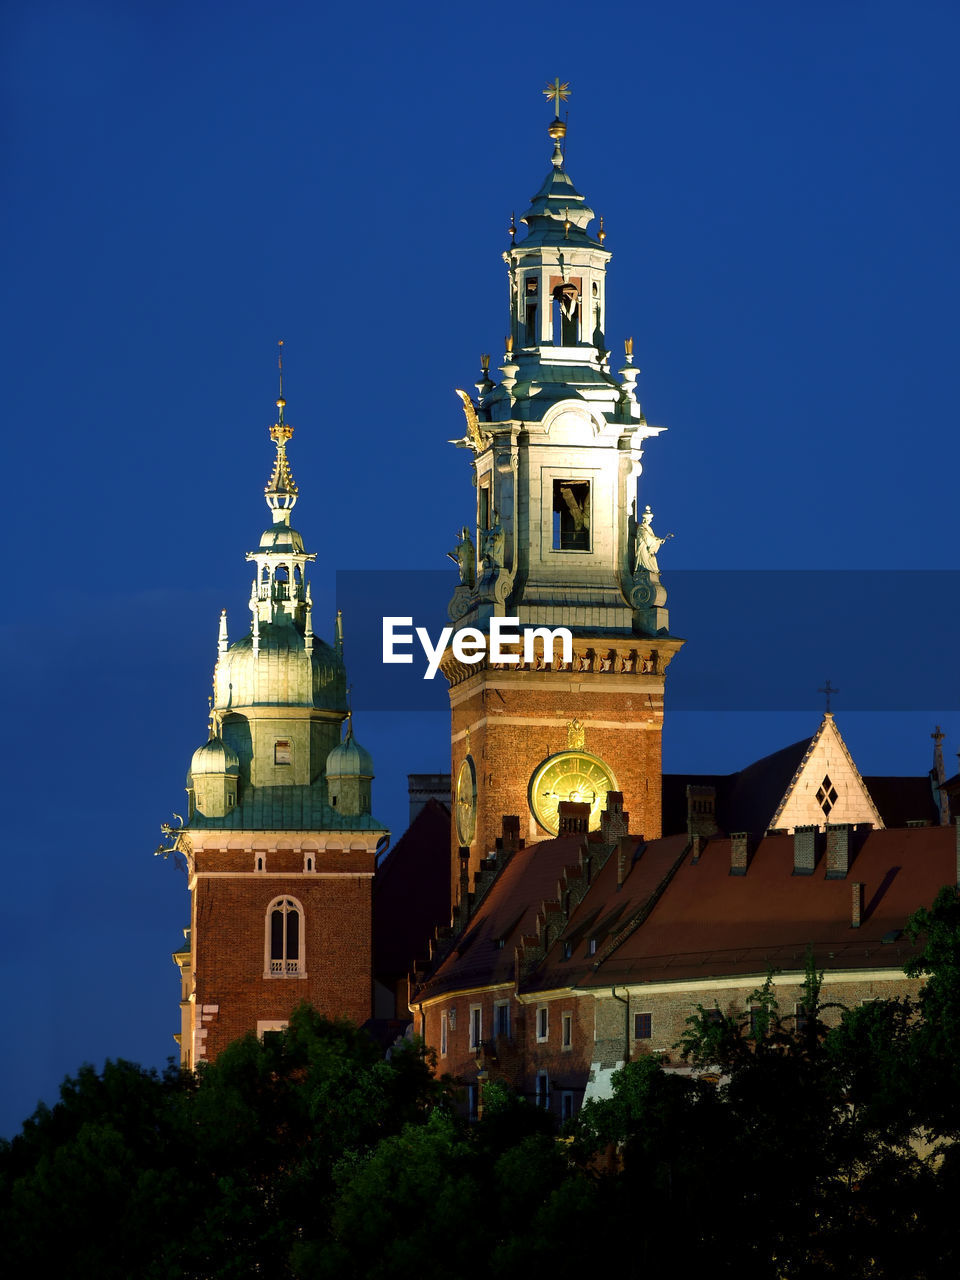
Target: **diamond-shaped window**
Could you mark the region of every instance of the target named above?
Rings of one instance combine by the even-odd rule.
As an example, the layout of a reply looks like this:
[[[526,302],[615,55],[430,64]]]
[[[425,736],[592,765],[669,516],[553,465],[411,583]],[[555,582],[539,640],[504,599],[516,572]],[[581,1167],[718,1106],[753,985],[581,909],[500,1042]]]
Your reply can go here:
[[[833,786],[828,774],[825,774],[823,781],[816,795],[817,800],[823,810],[825,817],[828,817],[838,798],[838,794]]]

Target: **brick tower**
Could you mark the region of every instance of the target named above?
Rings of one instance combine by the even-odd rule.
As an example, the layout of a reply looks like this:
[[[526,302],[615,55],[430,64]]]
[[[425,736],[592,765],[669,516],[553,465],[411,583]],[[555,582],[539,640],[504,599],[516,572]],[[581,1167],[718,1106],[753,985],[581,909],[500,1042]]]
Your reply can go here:
[[[460,390],[468,429],[458,446],[469,450],[476,489],[475,535],[464,526],[457,551],[461,580],[448,609],[457,631],[472,627],[488,636],[492,618],[518,618],[520,627],[567,628],[574,634],[571,661],[547,663],[539,647],[527,662],[515,644],[505,661],[462,662],[449,647],[441,665],[450,685],[454,830],[451,887],[456,902],[501,831],[502,815],[521,815],[521,834],[529,840],[547,839],[557,831],[557,807],[564,799],[590,803],[594,828],[608,790],[622,791],[632,828],[652,838],[660,834],[662,719],[665,669],[683,641],[671,636],[657,556],[664,539],[654,534],[651,509],[637,510],[642,443],[663,429],[647,425],[635,392],[638,375],[629,338],[618,377],[611,372],[605,325],[608,251],[602,223],[594,236],[586,230],[595,216],[565,170],[559,105],[567,86],[551,90],[557,112],[548,130],[554,146],[550,171],[521,220],[528,230],[521,240],[513,222],[505,258],[509,285],[510,326],[499,385],[489,377],[489,356],[483,357],[476,400]]]
[[[347,708],[340,620],[333,648],[314,635],[307,565],[315,560],[289,522],[298,492],[285,451],[293,429],[285,423],[281,373],[278,421],[270,431],[277,452],[265,495],[273,521],[247,559],[255,565],[248,634],[230,644],[225,610],[221,618],[208,741],[194,753],[187,779],[189,817],[181,827],[163,829],[187,863],[192,905],[187,945],[174,957],[182,972],[181,1062],[191,1068],[242,1034],[279,1029],[304,999],[323,1013],[363,1023],[372,1013],[371,895],[376,853],[388,833],[371,815],[372,758],[354,739]]]

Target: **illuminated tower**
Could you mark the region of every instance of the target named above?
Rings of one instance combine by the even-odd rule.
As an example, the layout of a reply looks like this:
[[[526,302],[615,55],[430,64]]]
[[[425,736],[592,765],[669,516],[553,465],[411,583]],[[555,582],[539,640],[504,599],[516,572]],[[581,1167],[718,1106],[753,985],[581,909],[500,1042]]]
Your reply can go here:
[[[550,171],[521,220],[528,230],[522,240],[512,220],[505,258],[509,287],[509,331],[499,385],[489,377],[489,357],[483,357],[476,401],[460,390],[468,429],[458,445],[470,451],[476,489],[475,536],[465,526],[457,552],[461,580],[448,609],[455,626],[488,632],[493,617],[517,617],[522,627],[567,627],[574,635],[572,662],[549,666],[543,661],[466,664],[448,650],[441,666],[450,684],[455,827],[452,888],[456,899],[495,843],[503,815],[521,815],[521,836],[546,839],[558,829],[557,805],[565,798],[589,802],[594,826],[608,789],[622,791],[633,829],[652,837],[660,834],[662,714],[665,670],[682,642],[671,636],[656,554],[664,540],[653,531],[653,512],[636,508],[643,442],[663,429],[647,425],[637,398],[632,339],[626,340],[624,364],[613,374],[606,339],[607,266],[611,256],[602,224],[590,235],[593,213],[565,170],[563,148],[566,126],[558,114],[568,87],[557,82],[547,90],[557,109],[548,133],[554,145]]]
[[[370,815],[371,757],[355,742],[351,728],[341,743],[347,711],[340,619],[333,648],[314,635],[307,567],[315,559],[289,521],[298,493],[285,450],[294,430],[285,422],[281,379],[278,422],[269,431],[277,452],[265,495],[273,521],[247,559],[255,565],[248,634],[230,644],[225,610],[221,617],[208,742],[195,751],[187,777],[188,817],[181,827],[164,829],[186,860],[192,899],[188,944],[175,957],[182,973],[181,1061],[188,1067],[215,1056],[230,1041],[245,1033],[277,1030],[304,999],[327,1016],[345,1016],[362,1025],[372,1014],[371,890],[377,850],[388,834]]]

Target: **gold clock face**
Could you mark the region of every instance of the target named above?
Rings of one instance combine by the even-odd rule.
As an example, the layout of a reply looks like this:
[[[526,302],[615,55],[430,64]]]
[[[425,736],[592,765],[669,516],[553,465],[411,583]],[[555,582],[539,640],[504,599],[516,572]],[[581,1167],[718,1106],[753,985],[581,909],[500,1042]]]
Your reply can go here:
[[[472,756],[467,755],[460,767],[457,778],[455,796],[455,816],[458,841],[461,846],[467,846],[471,844],[475,833],[477,804],[477,785],[475,765]]]
[[[607,791],[619,789],[612,771],[602,759],[582,750],[568,750],[550,756],[539,765],[531,778],[529,786],[529,802],[531,810],[538,823],[555,836],[559,829],[558,805],[562,800],[591,804],[589,826],[592,831],[600,827],[600,814],[605,804]]]

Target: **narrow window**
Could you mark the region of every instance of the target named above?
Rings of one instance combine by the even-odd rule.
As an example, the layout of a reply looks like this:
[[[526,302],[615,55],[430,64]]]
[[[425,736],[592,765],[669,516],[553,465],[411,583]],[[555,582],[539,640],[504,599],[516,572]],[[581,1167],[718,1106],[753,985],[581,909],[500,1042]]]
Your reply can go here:
[[[479,527],[484,530],[490,528],[490,489],[488,484],[484,484],[480,486],[479,495]]]
[[[545,1072],[539,1072],[536,1077],[536,1105],[545,1108],[549,1108],[549,1075]]]
[[[548,1006],[540,1006],[536,1012],[536,1033],[537,1041],[542,1043],[548,1040],[549,1029],[548,1010]]]
[[[475,1005],[470,1008],[470,1036],[469,1049],[476,1050],[480,1048],[482,1043],[482,1029],[481,1006]]]
[[[448,1051],[448,1016],[446,1012],[441,1013],[440,1032],[440,1052],[441,1056],[446,1056]]]
[[[634,1015],[634,1038],[638,1040],[645,1039],[650,1039],[652,1035],[652,1014],[648,1013],[638,1013]]]
[[[467,1085],[467,1101],[468,1119],[475,1122],[478,1118],[478,1086],[472,1083]]]
[[[292,899],[282,898],[274,901],[269,909],[267,918],[268,974],[272,976],[285,976],[298,974],[303,971],[300,940],[301,934],[300,927],[301,913],[299,904]]]
[[[595,937],[591,937],[588,942],[587,947],[587,955],[591,956],[595,954],[597,949],[597,940]]]
[[[566,1090],[561,1093],[561,1118],[564,1122],[572,1119],[574,1112],[574,1096],[572,1091]]]
[[[805,1005],[801,1002],[797,1002],[795,1006],[796,1024],[795,1022],[797,1032],[802,1033],[806,1031],[811,1024],[812,1020],[806,1010]],[[867,1002],[861,1001],[862,1004]]]
[[[282,765],[287,766],[292,764],[292,752],[290,740],[277,740],[275,743],[275,765]]]
[[[289,573],[287,567],[283,565],[276,566],[274,574],[274,599],[279,600],[286,600],[289,596]]]
[[[571,958],[573,953],[573,946],[571,941],[564,941],[562,947],[562,955],[564,960],[567,960]]]
[[[256,870],[261,873],[264,869],[264,860],[262,855],[258,855],[256,859]]]
[[[553,481],[553,550],[571,550],[590,551],[590,516],[591,504],[590,481],[557,479]]]
[[[562,1049],[572,1049],[572,1013],[567,1012],[562,1015]]]
[[[531,304],[526,305],[525,346],[533,346],[537,345],[537,335],[536,331],[537,317],[537,307],[535,303]]]
[[[510,1034],[510,1006],[508,1002],[501,1002],[495,1005],[495,1035],[499,1037],[509,1038]]]

